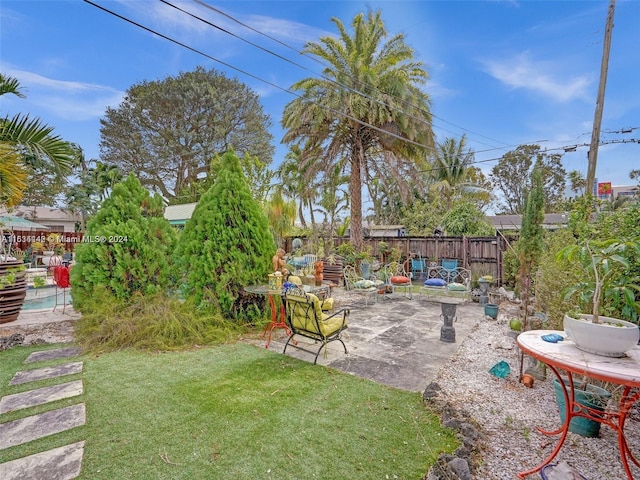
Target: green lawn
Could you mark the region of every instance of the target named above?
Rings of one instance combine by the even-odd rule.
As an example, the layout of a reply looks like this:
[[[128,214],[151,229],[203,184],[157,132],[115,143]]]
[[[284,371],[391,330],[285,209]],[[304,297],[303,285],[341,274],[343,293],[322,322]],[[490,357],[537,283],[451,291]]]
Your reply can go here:
[[[84,396],[0,416],[0,423],[83,401],[87,404],[87,426],[0,452],[1,462],[82,440],[86,440],[81,479],[173,479],[401,479],[421,479],[441,451],[454,451],[457,445],[453,432],[440,426],[438,417],[427,409],[418,393],[402,391],[245,344],[233,344],[172,353],[148,353],[131,350],[84,357],[84,374],[27,385],[7,386],[15,371],[37,367],[21,364],[28,354],[43,347],[17,348],[0,353],[0,394],[4,395],[77,378],[84,379]]]

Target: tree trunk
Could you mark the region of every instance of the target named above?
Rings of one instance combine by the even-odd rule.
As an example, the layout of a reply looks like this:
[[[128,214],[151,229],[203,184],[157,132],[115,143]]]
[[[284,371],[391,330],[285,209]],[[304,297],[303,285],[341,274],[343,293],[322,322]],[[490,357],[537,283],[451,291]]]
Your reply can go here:
[[[360,138],[356,138],[356,143],[352,149],[351,162],[350,183],[351,205],[350,239],[355,248],[355,252],[360,252],[363,244],[362,215],[362,184],[361,180],[363,160],[364,154]]]

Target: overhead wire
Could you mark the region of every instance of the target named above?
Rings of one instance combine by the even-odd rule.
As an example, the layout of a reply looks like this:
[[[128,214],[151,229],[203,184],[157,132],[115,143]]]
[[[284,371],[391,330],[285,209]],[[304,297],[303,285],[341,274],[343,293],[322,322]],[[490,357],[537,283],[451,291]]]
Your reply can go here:
[[[216,7],[212,6],[201,0],[194,0],[194,2],[223,16],[243,27],[276,43],[325,67],[327,64],[316,57],[298,49],[239,20],[231,15]],[[380,100],[372,97],[352,87],[340,83],[328,78],[324,74],[320,74],[296,63],[285,60],[303,69],[332,82],[342,87],[350,90],[393,110],[399,110],[395,107],[392,107]],[[464,131],[495,142],[506,144],[506,142],[500,141],[455,124],[435,115],[432,111],[427,111],[430,116]],[[395,95],[387,92],[381,92],[394,97],[401,103],[407,106],[421,110],[419,106],[414,105],[410,102]],[[347,72],[343,72],[350,78],[380,92],[379,87],[367,83],[355,78]],[[422,120],[402,111],[400,112],[422,123],[426,123]],[[262,50],[282,58],[280,55],[262,47],[257,46]],[[456,133],[439,126],[439,128],[449,133]],[[173,6],[165,0],[159,0],[164,3]],[[247,41],[236,35],[231,34],[235,37]],[[200,18],[190,13],[188,13],[198,19]],[[255,46],[252,42],[246,42]],[[205,22],[210,23],[205,20],[199,19]]]
[[[436,147],[419,143],[370,124],[348,114],[320,104],[308,99],[297,93],[219,59],[191,46],[126,17],[98,4],[91,0],[82,0],[85,2],[124,21],[173,43],[249,77],[331,112],[350,119],[359,124],[370,128],[386,135],[428,150],[436,150]],[[165,0],[159,0],[164,3],[206,23],[220,30],[274,55],[283,60],[298,66],[297,62],[294,62],[234,34],[178,7]],[[198,0],[193,0],[243,25],[242,23],[225,13]],[[279,43],[298,52],[294,48],[247,25],[246,27]],[[518,145],[507,145],[503,147],[498,147],[472,152],[473,154],[511,148]],[[500,160],[502,157],[478,160],[468,163],[471,165]],[[630,129],[623,129],[619,131],[604,133],[627,133],[639,127],[634,127]],[[569,151],[573,146],[552,148],[547,150],[560,150]],[[434,171],[444,167],[435,167],[427,171]],[[366,96],[361,92],[351,89],[360,94]],[[612,143],[630,143],[621,141]],[[307,71],[306,67],[299,66]],[[341,86],[338,82],[333,82]],[[457,128],[462,128],[453,124]],[[389,108],[391,107],[383,103]]]
[[[302,100],[313,104],[335,114],[343,116],[363,126],[370,128],[383,134],[425,149],[435,149],[431,146],[422,144],[393,133],[363,121],[346,113],[334,109],[305,98],[299,94],[230,64],[166,35],[106,8],[90,0],[82,0],[85,2],[135,26],[169,41],[220,64],[249,77],[292,95]]]

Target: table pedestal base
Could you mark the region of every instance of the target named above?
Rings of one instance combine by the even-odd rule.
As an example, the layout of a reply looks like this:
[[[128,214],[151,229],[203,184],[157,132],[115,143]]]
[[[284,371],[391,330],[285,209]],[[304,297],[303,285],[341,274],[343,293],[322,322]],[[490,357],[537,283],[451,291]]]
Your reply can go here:
[[[273,330],[277,328],[284,328],[287,335],[291,337],[292,333],[289,327],[287,326],[285,321],[286,315],[284,304],[281,302],[278,316],[278,310],[276,306],[275,301],[272,295],[267,296],[271,309],[272,318],[270,323],[266,326],[262,336],[264,338],[266,337],[268,331],[268,338],[266,343],[265,348],[269,348],[272,336]]]
[[[448,303],[442,302],[441,306],[443,321],[443,325],[441,328],[441,333],[440,340],[444,342],[451,343],[455,343],[455,329],[453,326],[453,322],[455,321],[456,309],[457,305],[454,303]]]
[[[568,433],[571,420],[575,417],[584,417],[609,426],[617,433],[621,461],[628,479],[633,480],[629,465],[629,459],[640,468],[640,463],[634,456],[628,446],[624,432],[624,427],[627,415],[634,403],[640,400],[640,391],[625,385],[617,411],[602,411],[585,406],[575,400],[574,384],[572,373],[567,371],[569,389],[565,384],[557,369],[552,366],[548,365],[560,382],[565,400],[565,420],[562,426],[556,430],[549,431],[538,428],[539,432],[547,436],[560,435],[557,445],[548,457],[535,468],[516,474],[521,479],[538,472],[556,457],[563,445]]]

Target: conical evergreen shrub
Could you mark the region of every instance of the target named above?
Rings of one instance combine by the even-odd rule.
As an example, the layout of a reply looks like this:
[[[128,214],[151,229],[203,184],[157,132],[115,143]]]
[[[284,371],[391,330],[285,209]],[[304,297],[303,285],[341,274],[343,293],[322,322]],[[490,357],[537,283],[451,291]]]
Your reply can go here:
[[[249,322],[262,316],[264,300],[245,293],[243,288],[250,284],[265,283],[271,268],[271,258],[275,252],[275,244],[266,217],[252,196],[237,156],[232,150],[221,157],[221,168],[213,185],[200,199],[180,238],[176,257],[182,266],[186,296],[193,296],[200,307],[214,307],[225,317]]]
[[[145,296],[158,293],[166,294],[169,288],[172,270],[171,257],[177,242],[176,232],[163,216],[164,208],[161,197],[157,195],[152,196],[131,173],[126,180],[114,186],[111,197],[105,201],[96,215],[88,223],[83,242],[75,247],[75,264],[71,270],[72,294],[75,308],[81,311],[91,297],[104,291],[119,300],[126,300],[138,291]]]

